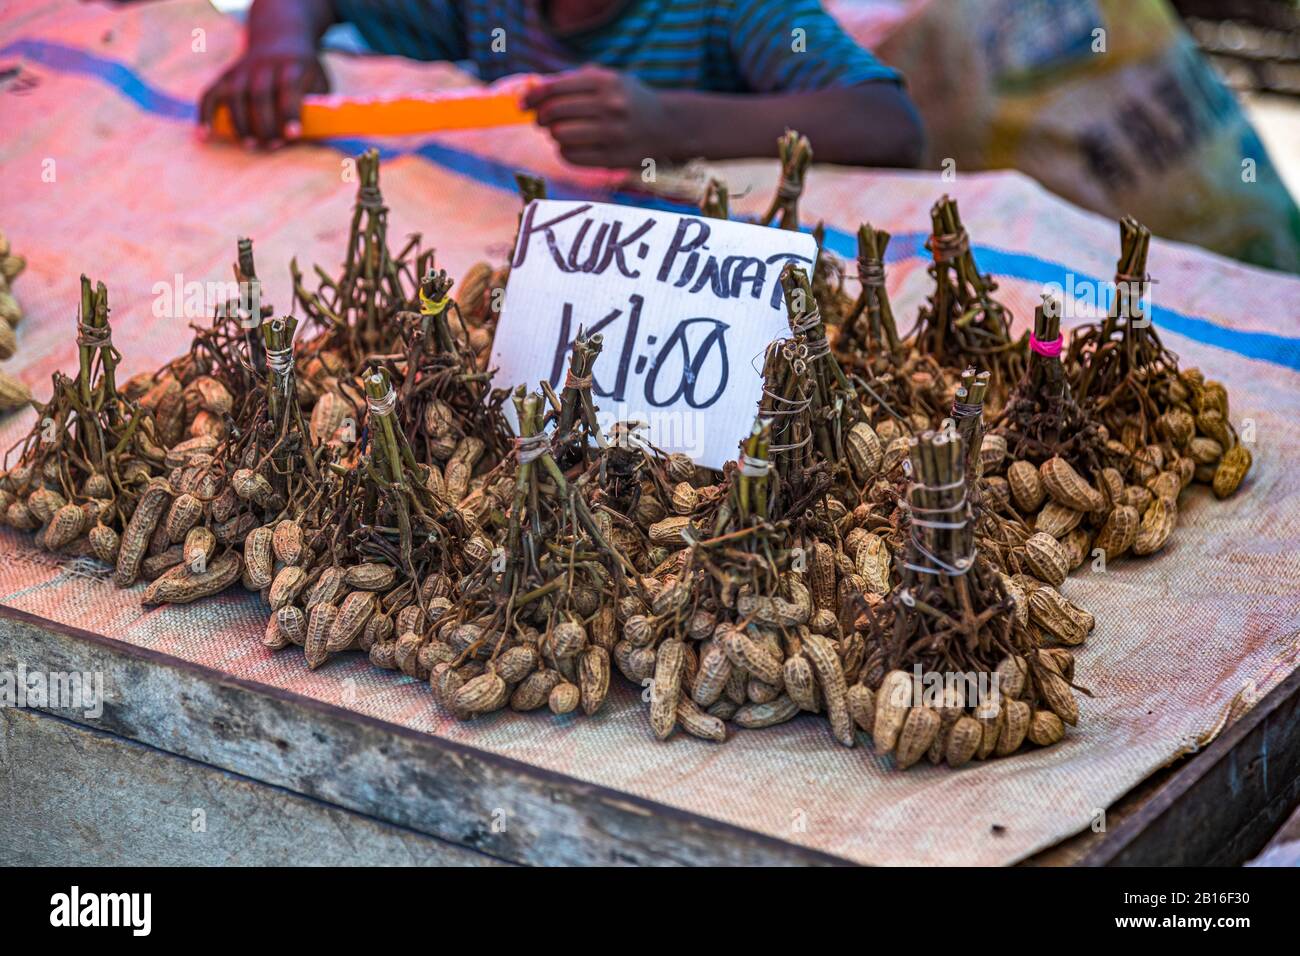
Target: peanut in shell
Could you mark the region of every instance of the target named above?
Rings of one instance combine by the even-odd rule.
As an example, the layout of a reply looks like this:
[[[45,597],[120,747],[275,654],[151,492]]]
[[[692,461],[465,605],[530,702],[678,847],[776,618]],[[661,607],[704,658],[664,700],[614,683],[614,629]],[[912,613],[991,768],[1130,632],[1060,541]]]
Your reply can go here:
[[[552,713],[558,716],[573,712],[579,705],[581,698],[581,692],[579,687],[567,681],[561,681],[551,691],[548,697],[548,706]]]
[[[564,679],[558,671],[551,669],[540,669],[532,672],[516,687],[510,698],[510,707],[514,710],[524,712],[538,709],[548,703],[551,692]]]
[[[290,519],[286,519],[277,523],[272,534],[272,548],[275,559],[286,565],[294,565],[300,563],[303,556],[303,538],[301,526],[295,521]]]
[[[305,609],[309,612],[316,604],[324,602],[334,603],[341,598],[346,588],[344,581],[344,572],[342,568],[335,566],[331,566],[324,569],[317,578],[310,591],[306,600]]]
[[[1106,503],[1104,497],[1083,478],[1067,461],[1058,456],[1046,460],[1039,469],[1045,490],[1052,500],[1065,507],[1084,513],[1102,510]]]
[[[1025,659],[1019,655],[1012,654],[1006,657],[1000,662],[995,671],[998,691],[1004,698],[1013,699],[1021,697],[1024,691],[1028,675],[1028,665]]]
[[[670,736],[676,724],[676,713],[684,660],[684,646],[680,640],[670,638],[660,644],[656,654],[653,684],[651,690],[650,723],[655,736],[662,740]]]
[[[6,372],[0,370],[0,412],[7,412],[21,408],[29,404],[32,400],[32,395],[30,390],[23,382]]]
[[[1120,504],[1115,506],[1107,517],[1106,521],[1093,543],[1093,547],[1102,550],[1107,561],[1116,559],[1131,549],[1136,540],[1141,519],[1138,510],[1131,506]]]
[[[992,755],[1001,736],[1002,728],[1005,721],[1005,710],[999,699],[993,699],[982,703],[975,709],[975,718],[980,725],[982,733],[981,741],[975,755],[976,759],[983,760]]]
[[[1189,442],[1187,450],[1188,455],[1197,465],[1217,464],[1223,455],[1224,449],[1220,443],[1212,438],[1198,435]]]
[[[1070,563],[1069,556],[1056,538],[1049,534],[1040,531],[1030,536],[1026,541],[1024,547],[1025,560],[1033,574],[1041,580],[1057,588],[1064,583],[1068,575]]]
[[[896,764],[899,770],[908,768],[919,760],[930,748],[940,729],[941,718],[938,712],[926,706],[916,706],[909,710],[899,733],[894,751]]]
[[[274,559],[272,549],[272,530],[267,527],[257,527],[248,533],[244,541],[244,558],[247,575],[252,588],[258,590],[271,584],[274,573]]]
[[[1028,739],[1033,743],[1039,746],[1049,746],[1058,742],[1063,738],[1065,731],[1063,722],[1053,711],[1040,709],[1033,712],[1027,732]]]
[[[690,524],[690,516],[680,515],[672,517],[665,518],[651,525],[648,530],[649,537],[652,544],[673,547],[682,547],[685,543],[682,537],[682,533]]]
[[[1029,606],[1030,619],[1043,630],[1048,637],[1062,644],[1073,646],[1083,643],[1096,622],[1093,615],[1076,606],[1053,588],[1043,586],[1030,597]]]
[[[785,690],[802,711],[815,712],[819,711],[818,690],[813,668],[807,657],[800,653],[787,658],[783,666],[783,681]]]
[[[106,564],[115,564],[119,546],[119,535],[115,530],[105,524],[97,524],[88,531],[88,538],[95,556]]]
[[[864,483],[878,473],[884,457],[884,448],[878,434],[865,422],[857,422],[850,428],[845,440],[845,449],[850,467],[859,483]]]
[[[382,591],[392,586],[396,576],[396,571],[392,566],[373,562],[368,562],[349,567],[343,573],[343,583],[352,588],[375,591]]]
[[[732,661],[719,641],[713,641],[700,656],[698,667],[690,686],[690,696],[699,706],[707,708],[717,701],[721,696],[732,671]]]
[[[1167,544],[1177,523],[1177,507],[1171,500],[1163,498],[1155,498],[1144,514],[1133,545],[1133,552],[1137,555],[1147,555],[1156,553]]]
[[[1012,500],[1019,511],[1027,515],[1038,511],[1047,495],[1037,468],[1030,462],[1019,460],[1011,463],[1007,470],[1006,476],[1009,486]]]
[[[967,715],[957,716],[948,733],[943,757],[950,767],[959,768],[974,758],[983,741],[984,731],[979,721]]]
[[[1050,501],[1043,505],[1035,518],[1034,527],[1036,533],[1044,533],[1058,539],[1069,533],[1079,525],[1083,517],[1083,512],[1060,504],[1054,501]]]
[[[809,588],[815,609],[835,611],[836,606],[836,574],[835,551],[829,544],[818,540],[811,549],[808,564]]]
[[[1029,705],[1023,701],[1007,699],[1003,701],[1002,711],[1003,719],[994,753],[998,756],[1006,756],[1017,751],[1027,736],[1031,710]]]
[[[875,696],[875,718],[872,730],[873,742],[876,752],[881,755],[891,752],[896,744],[914,694],[912,675],[900,670],[887,672]]]
[[[113,582],[120,587],[126,587],[133,583],[137,577],[149,540],[171,499],[170,486],[164,481],[157,479],[150,482],[142,494],[122,536]]]
[[[773,685],[779,685],[783,680],[782,664],[771,654],[741,630],[731,627],[726,629],[718,639],[723,650],[734,666],[742,668],[760,680]]]
[[[339,609],[333,604],[323,603],[318,605],[308,614],[307,628],[303,646],[305,659],[309,669],[313,670],[325,663],[329,656],[328,643],[328,635]]]
[[[507,684],[499,675],[492,671],[488,671],[469,680],[452,695],[450,706],[453,711],[476,715],[494,711],[504,706],[509,696]],[[573,705],[577,703],[575,698]]]
[[[700,709],[690,698],[683,694],[679,697],[676,717],[678,725],[691,736],[715,742],[724,742],[726,738],[726,730],[723,720]]]
[[[760,729],[786,722],[799,713],[799,708],[788,695],[784,694],[770,702],[761,704],[750,703],[739,707],[732,718],[733,722],[744,729]]]
[[[193,528],[186,534],[182,547],[182,561],[192,569],[205,566],[215,553],[217,543],[214,533],[208,528],[201,525]]]
[[[852,747],[855,743],[854,725],[847,706],[847,688],[840,660],[829,640],[820,635],[808,634],[803,641],[803,653],[811,662],[817,677],[834,739],[843,746]]]
[[[354,591],[347,595],[341,603],[327,633],[326,646],[331,653],[348,649],[360,634],[376,605],[376,594],[368,591]],[[416,634],[417,650],[420,639]],[[399,667],[403,666],[399,660]]]
[[[1036,667],[1034,675],[1036,683],[1044,701],[1064,722],[1072,726],[1076,725],[1078,720],[1078,706],[1069,683],[1059,673],[1044,667]]]
[[[80,535],[86,523],[86,515],[82,508],[75,504],[66,504],[55,511],[45,529],[44,538],[44,546],[50,550],[58,549],[70,543]]]
[[[188,603],[218,593],[239,579],[242,563],[238,553],[227,551],[211,562],[203,572],[195,574],[185,564],[178,564],[151,584],[146,590],[141,601],[146,604],[175,604]]]
[[[846,702],[850,715],[858,729],[869,734],[873,732],[875,721],[875,694],[870,688],[863,684],[856,684],[848,688],[846,695]]]
[[[1234,494],[1252,465],[1252,454],[1243,444],[1237,443],[1225,452],[1219,462],[1213,478],[1212,488],[1217,498],[1224,499]]]
[[[610,667],[609,654],[603,647],[589,646],[582,653],[579,663],[579,685],[583,712],[589,716],[597,712],[603,704],[607,695],[610,677]]]
[[[274,577],[270,585],[268,600],[273,611],[279,610],[283,606],[296,600],[297,596],[306,585],[308,578],[306,571],[300,567],[288,566],[281,569]]]
[[[874,593],[883,595],[888,593],[890,586],[890,555],[888,547],[879,535],[868,532],[861,540],[855,553],[855,571],[864,578],[870,591]]]
[[[1004,436],[997,434],[984,434],[979,452],[980,467],[983,474],[991,474],[999,470],[1007,455],[1007,442]]]
[[[267,620],[262,640],[263,646],[270,650],[280,650],[292,643],[279,626],[277,615],[271,615]]]
[[[303,611],[294,605],[286,605],[273,614],[271,618],[276,621],[279,634],[288,642],[301,646],[305,643],[307,624],[307,618]]]

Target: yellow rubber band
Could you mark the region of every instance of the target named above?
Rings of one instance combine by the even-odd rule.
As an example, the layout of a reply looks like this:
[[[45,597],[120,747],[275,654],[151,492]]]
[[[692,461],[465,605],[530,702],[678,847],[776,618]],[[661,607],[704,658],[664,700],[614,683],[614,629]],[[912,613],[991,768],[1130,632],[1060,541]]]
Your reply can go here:
[[[442,313],[447,307],[450,301],[449,297],[444,296],[436,300],[431,299],[420,289],[419,294],[421,305],[421,314],[432,316],[436,316]]]

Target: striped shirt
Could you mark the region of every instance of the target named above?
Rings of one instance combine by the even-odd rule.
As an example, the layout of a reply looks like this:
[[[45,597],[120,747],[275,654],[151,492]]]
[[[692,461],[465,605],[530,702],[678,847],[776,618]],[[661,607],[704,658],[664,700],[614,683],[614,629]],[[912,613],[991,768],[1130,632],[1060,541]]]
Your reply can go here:
[[[426,60],[470,61],[485,81],[524,72],[551,73],[590,63],[626,72],[655,87],[722,92],[796,92],[851,86],[878,80],[898,82],[900,77],[852,40],[816,0],[623,0],[603,24],[561,35],[548,25],[538,0],[332,0],[338,19],[352,23],[373,51]]]

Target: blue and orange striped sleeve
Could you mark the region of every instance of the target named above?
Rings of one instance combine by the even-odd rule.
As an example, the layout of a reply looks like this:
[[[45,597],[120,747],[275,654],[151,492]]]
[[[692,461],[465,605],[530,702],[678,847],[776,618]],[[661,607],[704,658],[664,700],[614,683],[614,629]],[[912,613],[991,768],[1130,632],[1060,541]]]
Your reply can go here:
[[[882,63],[852,39],[816,0],[731,0],[728,18],[730,53],[736,68],[752,91],[765,93],[809,91],[828,88],[853,86],[872,81],[902,82],[900,74]]]

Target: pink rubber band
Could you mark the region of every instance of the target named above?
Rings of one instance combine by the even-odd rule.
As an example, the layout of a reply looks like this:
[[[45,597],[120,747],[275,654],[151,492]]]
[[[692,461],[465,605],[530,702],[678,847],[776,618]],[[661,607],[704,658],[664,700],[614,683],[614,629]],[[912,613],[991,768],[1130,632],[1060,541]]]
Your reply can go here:
[[[1063,344],[1063,336],[1059,336],[1055,339],[1047,342],[1040,341],[1031,331],[1029,344],[1031,350],[1045,357],[1054,358],[1059,356],[1062,350]]]

